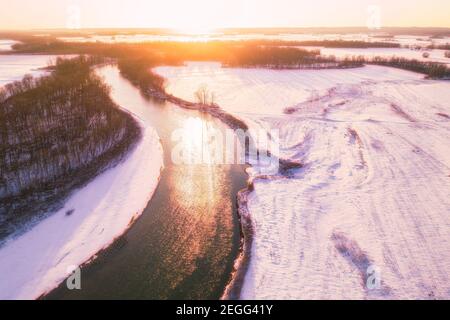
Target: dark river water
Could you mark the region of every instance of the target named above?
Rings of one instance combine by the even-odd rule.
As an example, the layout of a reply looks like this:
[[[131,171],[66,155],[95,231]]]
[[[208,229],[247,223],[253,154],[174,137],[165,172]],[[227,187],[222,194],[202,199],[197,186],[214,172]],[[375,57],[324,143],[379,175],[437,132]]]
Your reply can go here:
[[[121,76],[116,67],[104,67],[98,71],[112,88],[112,97],[119,104],[135,114],[158,132],[163,146],[165,167],[161,175],[161,180],[152,200],[148,204],[142,215],[127,232],[90,264],[81,270],[81,290],[67,290],[65,283],[45,297],[50,299],[219,299],[231,275],[233,264],[239,250],[239,224],[237,216],[236,199],[237,192],[246,186],[247,177],[244,165],[177,165],[171,159],[171,151],[175,143],[171,141],[172,132],[189,123],[199,124],[203,128],[223,130],[227,128],[218,120],[194,111],[184,110],[169,103],[158,104],[143,98],[137,89]]]

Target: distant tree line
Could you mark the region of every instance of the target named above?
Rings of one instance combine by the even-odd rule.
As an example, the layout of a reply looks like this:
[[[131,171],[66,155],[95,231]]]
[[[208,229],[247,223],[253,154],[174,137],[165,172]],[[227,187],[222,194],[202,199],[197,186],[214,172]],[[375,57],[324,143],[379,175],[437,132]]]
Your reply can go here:
[[[378,65],[393,67],[416,72],[424,74],[431,79],[450,79],[450,69],[444,64],[436,62],[414,60],[398,57],[385,58],[381,57],[376,57],[367,61],[367,63]]]
[[[123,158],[138,140],[141,134],[139,126],[131,116],[119,109],[109,97],[109,87],[91,71],[91,66],[99,60],[82,56],[71,60],[58,59],[50,75],[39,78],[25,76],[23,80],[8,84],[0,90],[0,239],[12,233],[21,225],[33,219],[39,218],[51,209],[57,208],[74,188],[80,187],[105,169],[114,165]]]
[[[130,81],[137,87],[146,95],[153,97],[158,97],[158,94],[164,92],[164,88],[165,82],[164,78],[153,72],[151,69],[155,64],[152,58],[141,56],[135,57],[131,57],[123,58],[118,59],[118,67],[122,75]]]
[[[311,46],[315,47],[336,48],[398,48],[402,46],[399,43],[389,42],[382,42],[378,41],[372,42],[367,41],[347,40],[319,40],[297,41],[282,41],[278,40],[276,41],[272,41],[268,44],[276,46],[302,46],[306,47]]]
[[[446,50],[450,50],[450,43],[446,43],[448,44],[441,44],[439,45],[435,44],[428,46],[428,49],[433,49]]]
[[[290,68],[304,69],[311,68],[315,69],[332,68],[355,67],[363,66],[359,58],[351,58],[339,60],[332,56],[326,57],[320,55],[320,50],[308,50],[296,48],[284,47],[246,46],[233,50],[223,62],[226,66],[237,67],[258,67],[282,69]]]

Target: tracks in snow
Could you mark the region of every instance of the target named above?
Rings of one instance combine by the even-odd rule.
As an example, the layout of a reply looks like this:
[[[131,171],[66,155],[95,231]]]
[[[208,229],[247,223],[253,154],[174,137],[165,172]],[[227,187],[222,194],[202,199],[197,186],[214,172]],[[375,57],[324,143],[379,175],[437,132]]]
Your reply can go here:
[[[383,85],[371,83],[358,89],[341,87],[330,91],[324,96],[302,105],[288,116],[265,120],[281,130],[282,154],[305,163],[305,167],[290,180],[256,182],[254,192],[250,197],[248,205],[254,221],[255,236],[250,264],[243,290],[242,298],[279,298],[324,299],[335,298],[364,299],[403,298],[450,298],[450,251],[450,210],[449,145],[449,123],[436,120],[432,107],[428,111],[422,98],[411,104],[409,92],[400,81],[386,96]],[[371,291],[366,287],[367,270],[371,265],[381,270],[381,287]],[[406,86],[416,86],[420,93],[422,84],[414,82]],[[446,108],[444,100],[437,108]]]

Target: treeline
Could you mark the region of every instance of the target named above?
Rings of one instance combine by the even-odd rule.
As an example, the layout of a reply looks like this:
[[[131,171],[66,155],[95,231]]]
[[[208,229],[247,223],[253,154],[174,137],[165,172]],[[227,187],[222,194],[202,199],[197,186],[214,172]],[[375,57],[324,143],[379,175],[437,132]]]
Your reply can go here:
[[[446,44],[442,44],[438,45],[434,44],[427,47],[429,49],[433,49],[446,50],[450,50],[450,44],[448,43]]]
[[[100,62],[94,58],[87,58],[82,56],[71,60],[57,59],[55,67],[49,76],[38,78],[26,76],[20,81],[6,85],[0,92],[0,239],[14,232],[18,226],[41,217],[51,209],[56,209],[74,188],[80,187],[102,171],[120,161],[140,137],[140,128],[132,117],[119,109],[109,97],[109,87],[91,71],[92,64]]]
[[[14,45],[13,48],[16,52],[25,53],[71,54],[91,54],[118,57],[124,57],[129,56],[130,51],[132,56],[147,54],[152,55],[153,60],[157,60],[162,64],[178,64],[188,60],[199,61],[210,60],[223,61],[227,59],[229,54],[244,48],[273,47],[279,48],[308,46],[346,48],[376,48],[399,47],[400,45],[395,43],[383,42],[350,41],[338,40],[310,41],[254,40],[230,41],[222,41],[218,40],[203,42],[182,42],[172,41],[133,43],[118,43],[114,44],[102,43],[75,43],[65,42],[52,38],[31,38],[33,39],[22,40],[22,42]]]
[[[143,94],[149,97],[158,98],[158,97],[163,98],[161,95],[164,91],[165,79],[153,72],[151,68],[155,66],[155,61],[150,57],[141,56],[135,57],[131,57],[125,58],[123,57],[118,59],[118,67],[122,75],[130,81],[137,87],[140,89]]]
[[[34,53],[57,54],[84,54],[105,56],[119,58],[134,57],[132,58],[150,56],[153,62],[163,64],[174,64],[181,63],[187,59],[192,60],[200,60],[209,59],[220,60],[224,58],[228,52],[238,45],[235,41],[224,42],[220,41],[200,42],[188,43],[172,41],[163,42],[131,43],[117,43],[113,44],[105,43],[78,43],[64,42],[54,38],[36,38],[28,39],[14,45],[13,48],[17,53]]]
[[[291,68],[303,69],[312,68],[320,69],[325,68],[358,67],[363,65],[358,59],[349,58],[339,61],[334,57],[327,57],[321,56],[319,50],[306,50],[297,48],[281,47],[249,46],[238,48],[229,54],[229,56],[223,62],[226,66],[237,67],[258,67],[282,69]]]
[[[272,41],[270,45],[285,46],[311,46],[315,47],[336,48],[398,48],[402,46],[399,43],[387,42],[382,42],[378,41],[374,42],[363,41],[351,40],[312,40],[308,41]]]
[[[427,78],[434,79],[450,79],[450,70],[445,64],[434,62],[414,60],[398,57],[385,58],[381,57],[375,57],[366,62],[372,64],[393,67],[425,74]]]

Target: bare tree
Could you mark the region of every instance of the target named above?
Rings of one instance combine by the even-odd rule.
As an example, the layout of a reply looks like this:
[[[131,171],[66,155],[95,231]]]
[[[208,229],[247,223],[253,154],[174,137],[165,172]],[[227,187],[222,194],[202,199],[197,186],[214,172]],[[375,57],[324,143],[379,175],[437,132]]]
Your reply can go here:
[[[199,89],[195,92],[195,96],[196,98],[198,103],[204,105],[211,106],[215,104],[215,93],[210,91],[209,92],[208,86],[204,84],[199,87]]]

